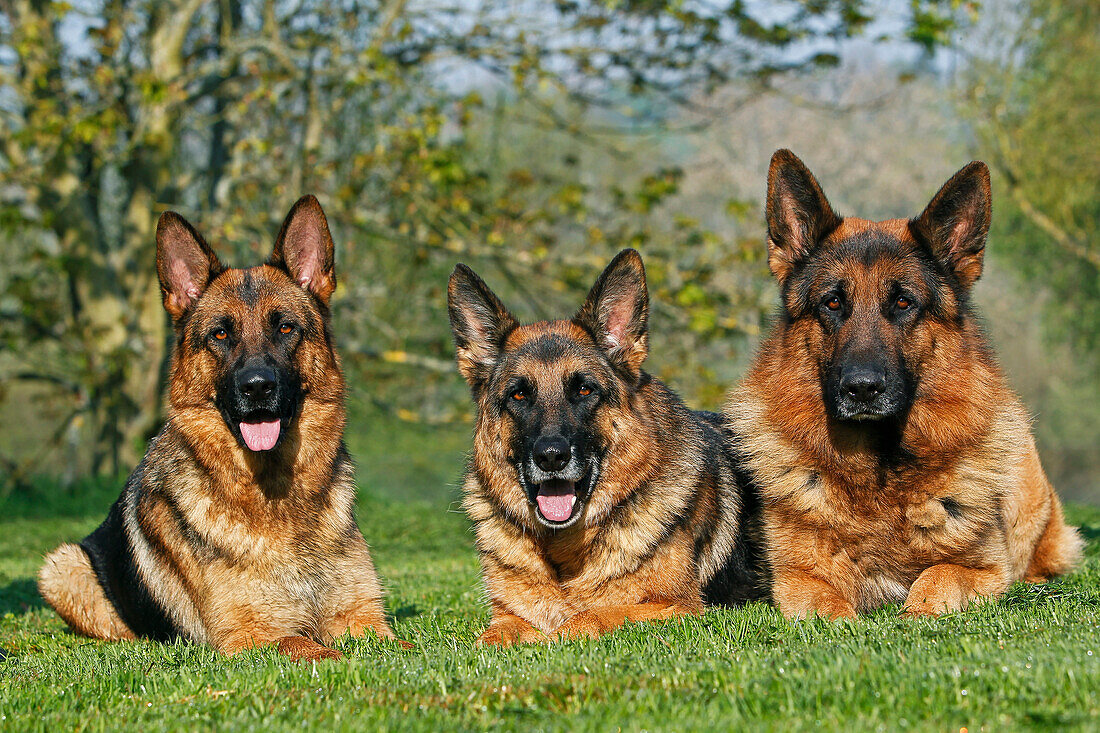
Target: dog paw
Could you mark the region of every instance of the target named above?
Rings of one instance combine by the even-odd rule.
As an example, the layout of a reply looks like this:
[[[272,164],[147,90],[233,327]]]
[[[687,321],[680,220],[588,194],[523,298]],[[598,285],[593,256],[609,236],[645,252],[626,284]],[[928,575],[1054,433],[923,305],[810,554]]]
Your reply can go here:
[[[979,596],[967,593],[959,589],[953,589],[953,592],[937,594],[919,594],[915,597],[911,592],[905,603],[901,616],[906,618],[935,617],[945,614],[959,612],[966,610],[972,602],[981,600]]]
[[[911,587],[904,605],[902,616],[911,618],[934,616],[966,610],[972,603],[984,601],[988,595],[996,595],[996,589],[987,577],[992,574],[988,571],[981,571],[948,564],[943,564],[930,567],[920,574]]]
[[[516,644],[539,643],[546,643],[549,639],[544,633],[527,622],[517,617],[493,621],[477,640],[477,645],[509,647]]]
[[[279,640],[277,648],[279,653],[288,656],[295,662],[308,661],[320,661],[326,659],[339,660],[345,658],[341,652],[324,646],[306,637],[300,636],[290,636]]]
[[[923,602],[918,604],[906,605],[900,615],[903,618],[935,617],[943,613],[937,611],[935,606],[927,602]]]
[[[598,615],[590,611],[583,611],[571,617],[555,631],[555,635],[564,640],[589,639],[595,639],[610,631]]]

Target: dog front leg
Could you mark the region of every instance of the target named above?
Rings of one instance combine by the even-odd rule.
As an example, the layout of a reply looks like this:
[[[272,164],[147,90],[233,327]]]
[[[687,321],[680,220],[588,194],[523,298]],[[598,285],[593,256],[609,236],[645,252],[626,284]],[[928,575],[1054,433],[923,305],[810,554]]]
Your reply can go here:
[[[576,606],[565,596],[560,587],[543,567],[534,563],[521,571],[502,566],[493,556],[483,555],[482,560],[486,585],[491,599],[492,622],[478,640],[479,644],[508,646],[518,643],[546,643],[551,639],[547,634],[578,611]]]
[[[363,637],[370,631],[381,640],[396,640],[395,634],[390,627],[385,614],[382,590],[366,544],[361,537],[355,536],[340,559],[334,563],[333,586],[327,601],[321,628],[322,638],[328,641],[349,632],[352,637]],[[412,648],[413,644],[403,641],[398,641],[404,648]]]
[[[324,659],[340,659],[344,656],[339,652],[324,646],[312,639],[294,632],[284,624],[274,623],[264,614],[249,606],[238,606],[222,610],[220,615],[221,625],[211,631],[213,646],[228,656],[233,656],[247,649],[275,644],[280,653],[290,657],[293,661],[314,661]]]
[[[853,604],[836,588],[828,582],[805,571],[790,569],[776,569],[773,582],[773,598],[781,613],[788,618],[805,618],[813,614],[832,620],[842,618],[857,618],[856,610]]]
[[[681,616],[698,614],[701,610],[698,605],[685,602],[665,601],[634,604],[596,607],[576,614],[569,619],[556,630],[554,634],[565,640],[583,638],[597,638],[618,628],[627,622],[636,622],[673,619]]]
[[[911,587],[905,603],[903,615],[910,617],[927,616],[936,616],[946,613],[965,610],[971,602],[983,600],[1000,595],[1007,589],[1009,582],[1008,574],[1005,568],[973,568],[947,563],[941,563],[928,568],[919,575]]]
[[[544,643],[549,641],[549,637],[524,619],[514,614],[504,612],[499,614],[495,613],[489,625],[477,640],[477,645],[509,647],[516,644],[537,643]]]

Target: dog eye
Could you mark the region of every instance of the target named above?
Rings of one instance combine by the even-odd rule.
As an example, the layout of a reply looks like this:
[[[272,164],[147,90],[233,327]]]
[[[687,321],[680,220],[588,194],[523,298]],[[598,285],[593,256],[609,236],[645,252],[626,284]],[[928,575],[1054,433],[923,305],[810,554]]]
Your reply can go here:
[[[289,334],[294,330],[293,324],[289,323],[284,323],[279,327],[279,332],[284,335]]]
[[[834,295],[830,297],[825,301],[825,307],[832,311],[836,311],[840,310],[841,306],[841,301],[839,297]]]
[[[212,334],[213,338],[217,340],[222,341],[228,337],[228,332],[224,329],[216,329]]]
[[[899,296],[895,301],[895,307],[899,310],[905,310],[909,309],[912,305],[912,301],[908,297],[904,296]]]
[[[593,390],[590,386],[586,385],[582,385],[578,388],[577,393],[578,395],[584,397],[591,395]]]
[[[511,394],[511,399],[517,402],[526,401],[527,397],[526,393],[522,390],[516,390]]]

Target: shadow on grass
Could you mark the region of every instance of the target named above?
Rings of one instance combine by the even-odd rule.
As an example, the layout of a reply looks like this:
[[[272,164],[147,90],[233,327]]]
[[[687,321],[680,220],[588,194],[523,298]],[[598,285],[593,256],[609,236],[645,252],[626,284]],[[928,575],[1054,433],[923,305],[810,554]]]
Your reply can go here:
[[[1017,607],[1035,607],[1062,600],[1085,600],[1089,602],[1095,602],[1098,597],[1094,590],[1080,588],[1071,576],[1058,578],[1045,583],[1035,584],[1020,582],[1013,585],[1000,600],[1000,604],[1008,608]]]
[[[7,613],[20,614],[25,613],[33,609],[44,607],[44,602],[39,594],[34,580],[23,578],[11,582],[0,589],[0,617]]]
[[[422,612],[416,605],[406,605],[394,610],[391,620],[396,621],[400,621],[415,617],[421,614]]]
[[[1090,545],[1100,539],[1100,524],[1083,524],[1078,528],[1081,535]]]

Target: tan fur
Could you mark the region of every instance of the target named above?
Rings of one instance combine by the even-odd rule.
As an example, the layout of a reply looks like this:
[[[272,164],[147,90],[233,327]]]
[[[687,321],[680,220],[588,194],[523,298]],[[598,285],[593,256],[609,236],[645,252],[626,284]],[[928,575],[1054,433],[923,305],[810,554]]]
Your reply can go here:
[[[745,520],[725,443],[663,385],[639,370],[649,342],[643,325],[607,335],[590,319],[601,313],[621,327],[631,314],[643,324],[645,304],[622,306],[629,293],[644,299],[644,275],[638,254],[627,251],[609,266],[575,319],[519,325],[472,272],[457,269],[451,280],[450,299],[460,369],[474,388],[478,409],[472,460],[464,488],[464,507],[473,522],[493,619],[479,642],[501,645],[597,636],[630,621],[660,620],[703,611],[707,583],[725,572]],[[540,523],[535,506],[521,482],[517,466],[525,459],[519,447],[530,437],[520,420],[501,406],[500,388],[519,377],[531,384],[547,424],[570,419],[570,400],[563,391],[578,372],[595,376],[604,394],[585,428],[599,435],[601,461],[597,480],[577,522],[562,529]],[[614,306],[596,296],[610,272],[622,277],[623,268],[630,269],[637,290],[626,289],[610,297]],[[735,588],[746,597],[756,590],[747,585]],[[557,344],[545,352],[539,344]]]
[[[939,337],[944,352],[922,383],[923,398],[915,404],[902,440],[915,456],[909,467],[884,481],[878,474],[875,451],[839,429],[829,432],[815,372],[802,352],[807,339],[795,331],[769,343],[741,387],[732,394],[727,411],[765,501],[765,531],[776,602],[787,615],[805,615],[811,611],[842,617],[889,602],[904,601],[912,613],[962,609],[976,595],[998,595],[1014,580],[1044,581],[1070,569],[1080,556],[1081,540],[1064,522],[1060,502],[1042,471],[1032,438],[1027,413],[991,366],[967,358],[966,338]],[[955,573],[920,575],[940,563],[989,571],[989,577],[971,578]],[[949,517],[943,500],[955,501],[962,516]],[[811,579],[827,584],[822,596]]]
[[[576,628],[595,629],[581,622],[563,626],[579,614],[602,608],[622,609],[603,618],[620,620],[598,627],[606,632],[626,621],[657,617],[631,608],[648,609],[655,600],[664,608],[674,607],[684,614],[702,611],[701,585],[693,552],[692,532],[679,531],[655,548],[650,544],[669,514],[686,508],[690,499],[681,478],[699,470],[675,456],[658,456],[653,436],[651,403],[660,403],[655,394],[641,393],[627,409],[605,416],[604,428],[611,437],[599,489],[590,501],[584,523],[556,533],[539,529],[533,518],[534,511],[519,488],[507,452],[513,424],[484,415],[479,421],[475,436],[474,460],[478,472],[493,479],[483,484],[473,472],[467,480],[464,505],[475,525],[487,589],[495,616],[482,641],[491,643],[498,634],[508,636],[517,616],[541,633],[522,632],[517,640],[543,640],[554,634],[573,635]],[[548,331],[590,342],[589,337],[569,321],[518,328],[509,339],[510,348]],[[644,483],[648,484],[647,496],[628,512],[612,520],[610,514]],[[577,366],[564,359],[544,380],[548,385],[560,382],[559,374],[571,371]]]
[[[1014,581],[1042,582],[1071,569],[1080,556],[1082,540],[1064,521],[1060,502],[1040,466],[1026,411],[990,357],[980,331],[945,284],[935,294],[945,315],[921,319],[899,342],[887,330],[862,332],[884,322],[876,316],[852,318],[831,336],[813,315],[799,315],[776,325],[741,386],[731,394],[726,413],[747,467],[761,491],[768,562],[773,576],[773,599],[786,616],[851,617],[889,602],[902,602],[908,615],[932,615],[965,609],[972,601],[999,595]],[[863,425],[834,421],[826,411],[820,377],[835,348],[872,336],[904,354],[907,367],[919,376],[916,394],[902,428],[899,450],[909,459],[884,465],[872,432]],[[918,246],[905,219],[877,223],[846,217],[819,246],[822,277],[841,278],[853,308],[872,314],[895,281],[908,282],[919,291],[926,281],[916,276]],[[868,260],[845,248],[853,237],[870,234],[894,239],[903,253]],[[965,287],[981,273],[980,249],[951,254]],[[802,164],[783,150],[774,158],[770,192],[779,166]],[[781,283],[792,273],[789,255],[774,254]],[[795,287],[788,287],[784,307],[788,313],[801,313]],[[771,213],[780,218],[784,201],[774,196]],[[772,228],[784,235],[784,219],[778,218]],[[917,298],[927,303],[934,294],[920,291]],[[821,193],[826,220],[832,216]],[[802,188],[820,193],[815,182]]]
[[[249,647],[274,643],[296,659],[336,658],[339,654],[319,647],[346,633],[394,638],[384,615],[381,589],[366,545],[351,515],[355,494],[352,467],[342,441],[345,420],[343,375],[330,339],[327,304],[335,284],[327,225],[317,201],[307,196],[294,207],[284,226],[271,261],[286,265],[224,270],[194,231],[178,216],[166,214],[158,231],[158,263],[167,308],[175,320],[177,341],[172,357],[167,422],[123,492],[123,525],[142,582],[182,636],[232,654]],[[270,354],[274,312],[298,325],[288,367],[301,385],[298,411],[275,448],[263,453],[247,450],[230,430],[215,399],[238,354]],[[83,548],[65,544],[48,558],[39,582],[43,596],[76,631],[99,639],[133,638],[95,578]],[[223,360],[205,337],[227,318],[233,319],[236,351]],[[189,271],[187,267],[208,262],[211,273]]]
[[[290,657],[296,661],[319,661],[323,659],[331,659],[338,660],[343,658],[342,654],[335,650],[325,647],[306,637],[300,636],[288,636],[279,640],[277,646],[279,653]]]
[[[99,584],[87,556],[81,548],[72,544],[63,544],[47,555],[38,575],[38,586],[41,594],[77,632],[90,637],[112,640],[133,640],[135,636],[114,610]]]

